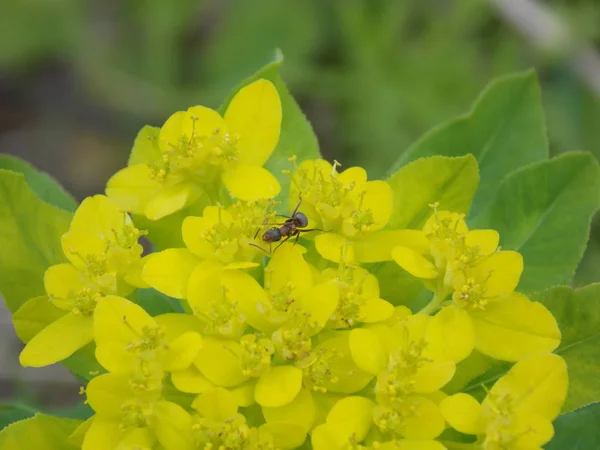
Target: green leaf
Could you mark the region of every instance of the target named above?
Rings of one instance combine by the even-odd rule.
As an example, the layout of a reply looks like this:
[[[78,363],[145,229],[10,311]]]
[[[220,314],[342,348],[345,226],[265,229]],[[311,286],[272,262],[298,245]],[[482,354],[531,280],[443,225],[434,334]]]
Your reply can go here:
[[[590,450],[600,448],[600,428],[598,425],[600,422],[600,403],[595,403],[569,413],[560,415],[553,424],[555,429],[555,433],[553,439],[545,447],[546,450]]]
[[[477,162],[472,155],[452,158],[441,156],[435,156],[417,160],[400,169],[387,180],[393,190],[394,198],[394,206],[392,215],[388,224],[388,228],[397,229],[401,228],[420,229],[433,212],[432,203],[439,202],[439,210],[449,210],[461,213],[467,213],[479,182],[479,176]]]
[[[472,206],[473,217],[487,204],[492,201],[501,181],[508,174],[519,167],[548,158],[548,148],[539,88],[536,76],[532,71],[505,76],[490,83],[477,100],[470,113],[431,130],[423,136],[400,157],[394,166],[392,172],[416,159],[435,155],[454,156],[473,154],[478,161],[481,179],[480,185]]]
[[[178,312],[183,312],[183,309],[178,301],[159,292],[154,289],[137,289],[135,292],[135,297],[134,301],[152,316],[156,316],[162,314]]]
[[[60,418],[41,414],[36,414],[34,417],[15,422],[3,429],[0,433],[0,449],[5,450],[40,449],[49,450],[66,450],[78,448],[68,443],[68,437],[82,422],[79,420]]]
[[[25,180],[29,186],[39,198],[49,204],[71,212],[75,211],[77,204],[76,200],[53,178],[46,173],[38,170],[22,159],[9,155],[0,155],[0,169],[10,170],[17,173],[21,173],[25,176]]]
[[[14,312],[28,299],[45,294],[43,283],[43,276],[46,269],[51,265],[66,261],[59,239],[68,229],[72,214],[48,204],[39,199],[27,184],[24,175],[0,169],[0,249],[0,290],[10,311]]]
[[[282,108],[282,122],[279,143],[265,166],[278,179],[282,189],[278,199],[287,202],[287,196],[290,180],[288,175],[283,174],[282,170],[290,170],[294,167],[287,159],[295,154],[299,162],[309,159],[316,159],[321,157],[317,139],[311,126],[298,105],[288,90],[280,75],[280,70],[283,63],[283,54],[277,50],[274,60],[266,65],[253,75],[240,83],[231,93],[219,110],[223,114],[234,95],[243,87],[261,78],[267,79],[273,82],[280,96]]]
[[[600,379],[597,375],[600,358],[600,284],[593,284],[577,290],[566,286],[556,287],[534,295],[533,299],[542,303],[552,312],[556,319],[562,334],[561,344],[555,352],[565,358],[568,367],[569,377],[569,390],[567,399],[562,412],[568,412],[593,402],[600,402]]]
[[[597,161],[590,153],[573,152],[564,154],[551,160],[533,164],[510,175],[502,183],[496,199],[488,212],[477,219],[473,225],[478,228],[494,228],[500,233],[500,243],[503,249],[519,251],[524,257],[524,270],[518,289],[524,292],[539,291],[555,285],[569,283],[582,256],[588,240],[591,218],[600,205],[600,168]]]
[[[31,417],[36,413],[35,409],[22,405],[9,404],[11,405],[0,405],[0,430],[4,429],[7,426],[12,423]]]

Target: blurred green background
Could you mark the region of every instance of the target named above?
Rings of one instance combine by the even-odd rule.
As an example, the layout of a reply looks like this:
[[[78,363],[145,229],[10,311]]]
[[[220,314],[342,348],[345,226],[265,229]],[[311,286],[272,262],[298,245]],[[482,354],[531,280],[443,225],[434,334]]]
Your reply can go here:
[[[145,124],[160,125],[172,112],[198,103],[215,107],[233,86],[269,60],[277,47],[285,53],[284,78],[316,130],[324,156],[347,165],[363,164],[374,178],[380,175],[425,130],[466,111],[483,87],[495,76],[535,67],[541,82],[552,154],[583,149],[600,156],[600,75],[593,63],[594,45],[600,42],[600,3],[596,0],[555,0],[538,3],[545,10],[508,10],[517,15],[507,15],[504,6],[530,3],[496,0],[239,0],[20,0],[3,2],[0,15],[0,152],[18,155],[54,175],[78,198],[102,191],[107,178],[125,164],[136,132]],[[596,223],[585,259],[575,278],[576,285],[600,280],[600,225]],[[553,12],[567,32],[555,34],[545,21],[547,12]],[[592,63],[582,71],[575,55],[588,44]],[[536,27],[542,30],[541,43],[535,36]],[[596,89],[590,88],[590,79],[598,81]]]

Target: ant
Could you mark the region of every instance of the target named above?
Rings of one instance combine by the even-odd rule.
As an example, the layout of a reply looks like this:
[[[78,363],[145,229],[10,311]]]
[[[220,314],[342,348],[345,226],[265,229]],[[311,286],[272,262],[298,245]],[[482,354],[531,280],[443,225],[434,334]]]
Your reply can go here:
[[[304,229],[308,224],[308,219],[306,215],[298,210],[302,202],[301,196],[290,217],[289,216],[277,214],[276,217],[282,217],[286,218],[285,222],[281,224],[274,224],[280,226],[270,228],[263,233],[262,237],[262,241],[269,244],[269,251],[268,251],[256,244],[252,243],[250,245],[258,248],[270,255],[277,250],[280,246],[291,238],[296,237],[294,245],[296,245],[302,232],[319,231],[326,231],[318,228]],[[272,243],[282,241],[273,250]],[[254,236],[255,240],[261,229],[259,227]],[[267,225],[267,219],[264,220],[263,225]]]

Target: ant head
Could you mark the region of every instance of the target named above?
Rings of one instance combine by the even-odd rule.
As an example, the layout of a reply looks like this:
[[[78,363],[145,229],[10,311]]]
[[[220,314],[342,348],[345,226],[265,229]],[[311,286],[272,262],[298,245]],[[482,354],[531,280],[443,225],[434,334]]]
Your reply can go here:
[[[298,228],[303,228],[307,226],[308,226],[308,219],[307,217],[304,213],[300,212],[296,212],[298,213],[294,214],[293,219],[295,223]]]
[[[262,239],[265,242],[275,242],[281,240],[282,237],[281,232],[279,228],[272,228],[268,230],[263,234]]]

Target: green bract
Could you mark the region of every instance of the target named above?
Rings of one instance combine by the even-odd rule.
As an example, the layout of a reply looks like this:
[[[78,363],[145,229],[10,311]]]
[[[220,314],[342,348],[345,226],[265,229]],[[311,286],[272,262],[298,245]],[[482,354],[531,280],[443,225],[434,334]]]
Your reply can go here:
[[[106,194],[87,198],[79,205],[49,177],[15,158],[0,158],[0,287],[20,338],[26,343],[19,362],[34,368],[62,361],[82,382],[88,408],[78,420],[47,416],[15,405],[2,408],[1,449],[31,448],[102,450],[383,449],[430,450],[451,449],[508,450],[563,449],[579,438],[586,449],[595,445],[600,386],[595,377],[598,368],[599,286],[568,288],[585,249],[592,217],[600,205],[600,168],[590,153],[576,152],[549,159],[538,84],[532,72],[507,76],[491,83],[468,114],[430,131],[402,154],[386,180],[370,179],[365,169],[322,160],[313,131],[279,76],[281,55],[238,86],[218,111],[196,105],[170,116],[160,127],[145,126],[136,137],[128,164],[108,181]],[[138,239],[146,234],[155,251],[144,255]]]

